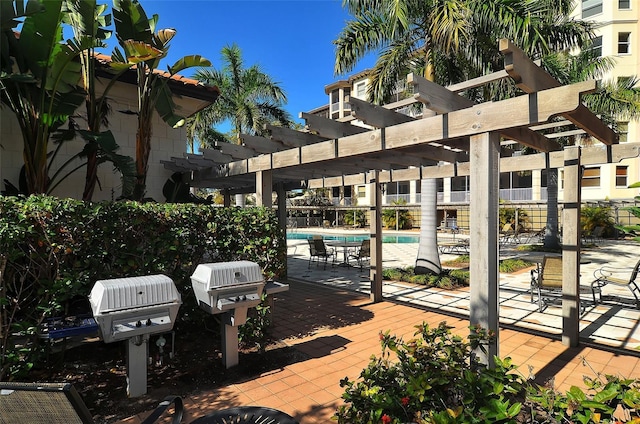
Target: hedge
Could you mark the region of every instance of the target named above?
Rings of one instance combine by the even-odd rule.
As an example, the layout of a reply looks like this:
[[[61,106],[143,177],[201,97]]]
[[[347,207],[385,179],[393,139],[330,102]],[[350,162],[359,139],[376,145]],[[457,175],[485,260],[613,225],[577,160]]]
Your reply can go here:
[[[36,331],[45,318],[73,313],[76,300],[85,301],[96,280],[157,274],[162,273],[172,278],[182,296],[181,314],[198,309],[191,288],[190,276],[199,263],[239,260],[251,260],[260,264],[267,279],[286,276],[286,245],[284,235],[272,210],[265,208],[221,208],[209,205],[123,202],[93,203],[44,196],[18,197],[0,197],[0,380],[9,375],[23,374],[28,371],[40,350]]]

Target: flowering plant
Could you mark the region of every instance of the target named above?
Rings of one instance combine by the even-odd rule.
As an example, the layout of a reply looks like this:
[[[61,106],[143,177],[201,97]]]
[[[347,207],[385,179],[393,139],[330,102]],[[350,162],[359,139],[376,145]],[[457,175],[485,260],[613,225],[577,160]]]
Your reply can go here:
[[[495,357],[495,368],[490,368],[476,360],[473,353],[476,348],[486,352],[486,345],[494,336],[482,328],[473,327],[468,342],[450,332],[450,327],[443,323],[433,329],[425,323],[417,326],[416,337],[406,342],[387,333],[379,333],[383,352],[380,358],[373,357],[370,363],[361,373],[359,381],[352,381],[345,377],[340,384],[347,389],[343,395],[346,404],[339,407],[336,415],[339,423],[397,423],[418,422],[449,423],[504,422],[520,413],[521,405],[516,399],[522,399],[524,392],[524,378],[517,373],[511,372],[516,368],[509,359],[502,361]]]

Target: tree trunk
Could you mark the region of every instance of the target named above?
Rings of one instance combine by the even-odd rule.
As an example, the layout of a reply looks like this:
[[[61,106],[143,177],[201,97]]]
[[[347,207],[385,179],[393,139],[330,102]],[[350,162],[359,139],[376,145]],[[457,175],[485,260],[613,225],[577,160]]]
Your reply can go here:
[[[551,168],[547,167],[547,216],[544,237],[544,247],[551,249],[560,249],[559,238],[558,211],[558,172],[557,168]]]
[[[435,178],[421,180],[421,224],[418,254],[414,272],[417,274],[440,274],[442,271],[437,243],[437,184]]]

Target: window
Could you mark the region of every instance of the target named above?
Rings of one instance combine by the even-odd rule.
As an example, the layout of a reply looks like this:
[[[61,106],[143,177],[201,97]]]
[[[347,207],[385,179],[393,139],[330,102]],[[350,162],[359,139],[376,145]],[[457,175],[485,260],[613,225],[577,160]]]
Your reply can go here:
[[[366,99],[366,83],[367,82],[364,81],[360,82],[355,85],[356,95],[355,97],[361,99]]]
[[[628,171],[628,167],[626,166],[616,166],[616,187],[622,187],[626,188],[628,185],[628,181],[627,177]]]
[[[364,186],[358,186],[357,189],[357,193],[359,198],[363,198],[366,197],[366,187]]]
[[[631,8],[630,4],[630,0],[619,0],[618,3],[618,8],[621,10],[627,10]]]
[[[582,187],[600,187],[600,169],[598,166],[593,168],[585,168],[582,175]]]
[[[602,36],[598,36],[594,38],[593,37],[592,42],[591,49],[594,55],[594,57],[601,57],[602,55]]]
[[[623,143],[628,141],[628,122],[617,122],[617,127],[616,129],[619,136],[619,143]]]
[[[582,0],[582,18],[590,17],[591,16],[602,13],[603,9],[602,6],[603,0]]]
[[[631,33],[629,32],[619,32],[618,35],[618,45],[617,50],[618,54],[629,54],[630,52],[630,37]]]

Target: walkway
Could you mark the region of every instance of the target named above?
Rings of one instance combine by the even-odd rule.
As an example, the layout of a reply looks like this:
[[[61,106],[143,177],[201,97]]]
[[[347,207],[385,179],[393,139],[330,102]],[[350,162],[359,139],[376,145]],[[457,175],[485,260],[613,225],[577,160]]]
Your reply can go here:
[[[367,273],[354,269],[308,266],[303,244],[298,248],[291,244],[289,260],[290,291],[278,294],[275,300],[273,336],[283,341],[283,348],[294,348],[299,354],[291,364],[223,387],[184,396],[187,412],[186,423],[213,410],[242,405],[259,405],[279,409],[293,416],[302,424],[329,423],[343,392],[338,382],[345,377],[356,378],[372,356],[380,353],[378,332],[388,330],[394,334],[409,337],[413,335],[415,325],[424,322],[434,325],[446,320],[455,333],[465,337],[468,333],[468,290],[448,292],[401,284],[385,283],[385,302],[371,303],[367,293]],[[501,275],[501,314],[504,325],[500,331],[500,357],[510,356],[524,375],[534,377],[540,384],[551,380],[562,391],[573,385],[582,385],[582,376],[602,372],[640,378],[640,360],[636,349],[640,336],[638,328],[638,311],[625,304],[611,303],[607,306],[590,307],[581,324],[583,344],[576,348],[567,348],[559,342],[557,319],[559,308],[551,306],[542,314],[534,311],[525,292],[528,276],[527,272],[517,275]],[[384,245],[385,266],[401,266],[415,259],[417,245]],[[631,246],[606,245],[590,255],[593,267],[603,262],[631,260]],[[132,417],[122,422],[139,423],[141,417]],[[590,275],[585,267],[583,275]]]

